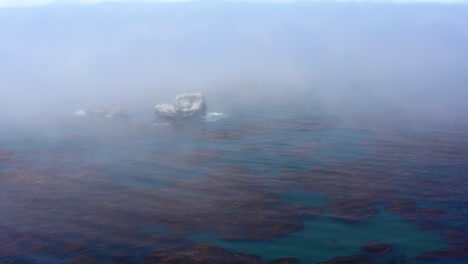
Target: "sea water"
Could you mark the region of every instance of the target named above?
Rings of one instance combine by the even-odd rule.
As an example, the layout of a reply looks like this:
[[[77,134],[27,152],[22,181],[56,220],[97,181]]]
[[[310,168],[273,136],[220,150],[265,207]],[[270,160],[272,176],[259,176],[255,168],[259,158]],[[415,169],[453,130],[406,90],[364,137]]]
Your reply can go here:
[[[35,121],[30,125],[12,126],[1,131],[0,146],[1,205],[0,228],[1,234],[0,257],[6,261],[24,261],[19,263],[60,263],[85,258],[88,263],[114,263],[119,260],[129,263],[145,263],[145,256],[154,249],[175,248],[179,240],[181,244],[206,242],[236,253],[255,255],[264,260],[292,257],[303,263],[317,263],[338,257],[364,254],[362,243],[376,241],[392,245],[391,252],[375,259],[392,263],[426,263],[419,255],[461,244],[453,238],[465,234],[467,194],[466,190],[468,135],[465,130],[454,130],[376,118],[365,118],[349,123],[328,114],[303,113],[296,109],[275,114],[275,107],[271,111],[257,112],[238,109],[229,113],[211,112],[201,126],[175,128],[170,125],[106,119],[88,119],[83,115],[58,119],[52,126]],[[467,258],[448,256],[432,263],[463,263]],[[297,204],[318,213],[300,215],[295,211]],[[164,243],[153,237],[163,234],[175,238]],[[301,228],[289,228],[301,223]],[[281,222],[277,227],[273,218]]]

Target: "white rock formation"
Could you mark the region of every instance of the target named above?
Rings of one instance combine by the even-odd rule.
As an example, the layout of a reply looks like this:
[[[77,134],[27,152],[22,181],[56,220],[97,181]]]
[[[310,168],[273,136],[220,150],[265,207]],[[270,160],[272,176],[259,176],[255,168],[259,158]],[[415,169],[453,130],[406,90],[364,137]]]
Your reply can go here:
[[[155,112],[156,116],[160,117],[169,121],[199,120],[201,120],[206,114],[206,101],[204,97],[201,93],[184,93],[176,96],[174,104],[161,104],[155,106]]]
[[[155,106],[155,114],[161,117],[166,118],[174,118],[177,114],[175,107],[171,104],[161,104]]]

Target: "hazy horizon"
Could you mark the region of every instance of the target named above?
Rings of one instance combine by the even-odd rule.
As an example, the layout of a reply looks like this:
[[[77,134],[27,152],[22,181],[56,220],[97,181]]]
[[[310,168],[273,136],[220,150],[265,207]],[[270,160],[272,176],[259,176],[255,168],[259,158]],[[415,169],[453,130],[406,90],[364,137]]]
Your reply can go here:
[[[461,119],[468,110],[465,100],[468,96],[468,75],[463,71],[468,65],[468,15],[468,6],[431,3],[406,4],[359,2],[336,2],[330,3],[310,1],[281,3],[268,3],[260,1],[231,2],[191,1],[184,3],[102,3],[93,5],[59,4],[20,8],[0,8],[0,32],[3,40],[0,44],[0,77],[2,116],[8,119],[27,119],[42,113],[68,113],[79,108],[122,104],[138,111],[151,111],[154,105],[171,100],[178,92],[204,92],[213,110],[224,110],[223,105],[241,108],[243,104],[256,104],[265,100],[288,100],[302,104],[307,108],[309,102],[333,113],[344,115],[355,110],[365,111],[397,110],[410,115],[439,118]]]

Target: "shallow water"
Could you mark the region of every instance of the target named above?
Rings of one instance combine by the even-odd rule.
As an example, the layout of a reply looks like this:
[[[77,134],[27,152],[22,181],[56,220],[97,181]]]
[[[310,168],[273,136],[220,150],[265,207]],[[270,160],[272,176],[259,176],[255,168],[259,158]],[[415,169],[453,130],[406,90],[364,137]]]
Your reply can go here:
[[[290,111],[279,116],[268,112],[251,115],[235,112],[197,127],[155,126],[137,121],[98,120],[81,117],[67,117],[56,120],[53,126],[37,122],[31,125],[34,129],[13,126],[1,132],[0,151],[1,202],[0,235],[3,242],[0,246],[0,260],[21,263],[174,263],[252,263],[259,263],[259,259],[245,254],[258,256],[264,261],[290,257],[298,259],[298,263],[317,263],[341,256],[364,255],[369,263],[427,263],[462,263],[466,261],[467,208],[468,134],[465,127],[454,129],[429,123],[414,124],[398,119],[364,118],[351,123],[325,114],[306,115],[297,111]],[[387,243],[393,247],[387,252],[374,253],[363,250],[362,244],[371,241]]]

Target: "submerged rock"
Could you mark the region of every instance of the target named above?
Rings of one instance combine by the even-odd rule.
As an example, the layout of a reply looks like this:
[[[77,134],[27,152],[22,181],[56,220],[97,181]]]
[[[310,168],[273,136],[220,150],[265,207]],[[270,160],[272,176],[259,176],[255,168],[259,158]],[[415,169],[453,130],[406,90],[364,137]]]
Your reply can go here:
[[[459,260],[468,259],[468,244],[463,244],[465,245],[459,245],[451,246],[438,250],[425,252],[417,256],[418,259],[430,261],[435,260]]]
[[[361,244],[361,247],[368,252],[379,255],[385,254],[389,252],[392,248],[392,245],[390,244],[385,243],[381,242],[366,242]]]
[[[329,215],[334,219],[350,223],[354,223],[366,221],[378,213],[378,210],[366,201],[362,200],[350,200],[342,202],[329,204],[327,206],[329,210]]]
[[[320,264],[375,264],[377,263],[373,262],[370,261],[368,256],[366,255],[354,255],[350,256],[341,256],[333,258],[333,259],[317,263]]]
[[[145,257],[142,264],[167,263],[184,263],[191,264],[189,263],[199,264],[217,264],[221,263],[228,264],[275,264],[287,264],[297,262],[299,259],[291,258],[284,258],[273,260],[262,260],[257,256],[231,252],[212,244],[206,243],[198,243],[185,247],[167,248],[160,248],[150,251]]]
[[[170,122],[185,121],[189,121],[193,120],[200,121],[205,117],[206,113],[206,101],[204,96],[200,93],[185,93],[183,94],[177,95],[173,104],[161,104],[155,106],[155,115],[165,120]]]

